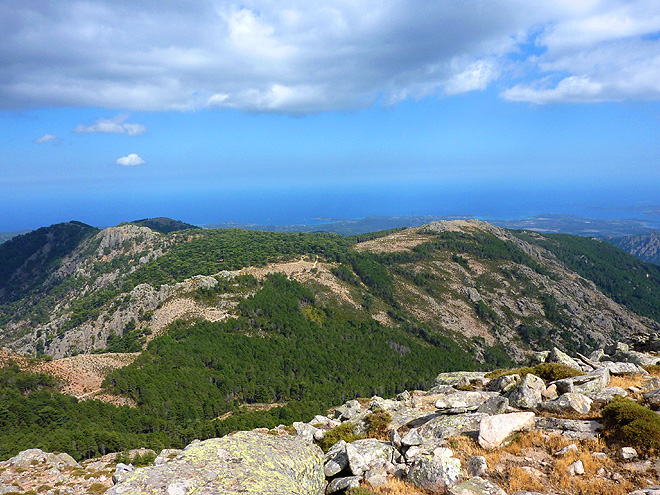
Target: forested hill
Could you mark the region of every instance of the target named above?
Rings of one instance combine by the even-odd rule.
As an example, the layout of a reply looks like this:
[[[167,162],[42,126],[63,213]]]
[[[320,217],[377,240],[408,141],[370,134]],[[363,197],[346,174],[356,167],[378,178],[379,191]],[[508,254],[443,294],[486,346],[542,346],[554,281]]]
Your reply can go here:
[[[131,223],[149,228],[155,231],[165,234],[176,231],[199,228],[197,226],[180,221],[171,219],[166,217],[157,217],[155,218],[151,218],[133,221]]]
[[[455,221],[350,237],[328,234],[291,234],[227,229],[221,230],[191,229],[164,234],[140,225],[126,224],[96,232],[78,224],[81,234],[58,257],[49,257],[45,249],[30,251],[47,255],[37,278],[29,279],[26,290],[2,301],[0,318],[2,345],[43,360],[77,353],[142,352],[132,364],[108,373],[101,390],[88,390],[79,397],[107,400],[118,393],[132,408],[62,396],[51,379],[8,366],[0,377],[4,408],[0,410],[0,456],[28,447],[72,452],[78,458],[135,446],[182,446],[194,438],[207,438],[240,428],[275,425],[305,419],[349,398],[393,394],[406,388],[425,388],[440,370],[500,367],[524,359],[530,351],[557,346],[582,353],[632,334],[657,331],[658,290],[642,291],[626,270],[615,271],[607,264],[621,264],[620,258],[609,259],[591,240],[508,231],[478,221]],[[650,267],[645,288],[657,287],[658,277]],[[620,284],[607,286],[600,272],[608,272]],[[629,295],[621,289],[628,284],[634,287]]]
[[[660,231],[656,231],[645,234],[631,235],[606,239],[613,245],[635,256],[644,261],[660,265]]]

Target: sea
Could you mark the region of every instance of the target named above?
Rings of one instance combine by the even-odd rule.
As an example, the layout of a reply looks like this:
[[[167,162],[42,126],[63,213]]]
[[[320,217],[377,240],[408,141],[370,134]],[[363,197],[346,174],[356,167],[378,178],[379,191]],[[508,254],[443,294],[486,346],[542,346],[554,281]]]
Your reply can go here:
[[[125,190],[101,189],[18,195],[0,198],[0,233],[35,228],[65,221],[77,220],[99,227],[106,227],[127,221],[164,216],[198,225],[230,222],[272,225],[321,224],[340,219],[356,219],[374,216],[428,215],[489,220],[522,219],[545,214],[571,215],[597,219],[633,219],[660,226],[660,192],[655,184],[593,184],[587,180],[582,184],[565,185],[559,182],[529,184],[512,182],[503,183],[485,182],[384,183],[291,185],[228,186],[214,185],[193,187],[135,188]]]

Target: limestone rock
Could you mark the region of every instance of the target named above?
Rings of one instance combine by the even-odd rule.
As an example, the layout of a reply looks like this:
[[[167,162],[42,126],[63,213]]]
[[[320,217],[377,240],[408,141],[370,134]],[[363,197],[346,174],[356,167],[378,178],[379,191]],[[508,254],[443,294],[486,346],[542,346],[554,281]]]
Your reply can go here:
[[[449,495],[506,495],[506,492],[501,488],[488,480],[476,476],[455,486],[448,491]]]
[[[431,493],[442,494],[462,480],[461,465],[459,460],[455,458],[424,456],[417,457],[413,463],[406,478],[408,482],[418,487]]]
[[[522,412],[520,413],[515,413],[487,416],[483,418],[480,425],[478,441],[483,448],[490,450],[498,448],[510,438],[513,433],[530,428],[534,425],[535,414],[532,412]]]
[[[142,493],[177,495],[209,495],[217,493],[238,494],[288,495],[292,493],[311,495],[317,495],[323,491],[325,480],[323,473],[323,456],[321,450],[297,437],[287,436],[276,436],[255,432],[238,432],[231,435],[190,444],[179,457],[162,465],[136,469],[132,476],[107,491],[107,495],[114,495]]]

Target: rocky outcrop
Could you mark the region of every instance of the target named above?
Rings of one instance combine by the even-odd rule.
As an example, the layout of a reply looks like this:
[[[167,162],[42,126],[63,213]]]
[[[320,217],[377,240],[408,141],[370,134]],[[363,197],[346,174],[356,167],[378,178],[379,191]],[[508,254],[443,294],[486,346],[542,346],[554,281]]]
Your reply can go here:
[[[288,495],[292,494],[309,495],[318,495],[323,492],[325,477],[323,473],[323,455],[318,447],[297,437],[287,436],[279,437],[259,432],[240,432],[224,437],[191,444],[173,460],[164,464],[135,470],[131,476],[108,491],[108,495],[129,495],[142,493],[175,495],[197,494],[201,495],[218,493],[231,494]]]

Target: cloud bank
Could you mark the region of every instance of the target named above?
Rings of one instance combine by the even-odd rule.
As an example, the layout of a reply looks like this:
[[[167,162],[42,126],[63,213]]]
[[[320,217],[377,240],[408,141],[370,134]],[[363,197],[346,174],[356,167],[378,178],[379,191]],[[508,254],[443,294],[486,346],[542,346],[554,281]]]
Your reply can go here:
[[[127,166],[135,166],[140,165],[146,163],[140,156],[134,153],[132,153],[124,157],[117,159],[116,162],[118,165]]]
[[[437,0],[429,3],[410,0],[364,0],[319,2],[296,0],[248,0],[240,3],[223,0],[201,0],[191,3],[114,1],[0,0],[0,28],[4,34],[0,54],[0,105],[6,109],[69,106],[88,106],[134,110],[188,110],[204,108],[232,108],[252,112],[306,113],[361,108],[380,102],[387,104],[433,96],[445,97],[493,87],[507,100],[541,104],[660,99],[660,3],[655,0],[488,0]],[[135,136],[145,131],[142,126],[109,120],[81,127],[79,132],[121,132]]]
[[[125,134],[131,136],[138,136],[145,133],[146,129],[143,125],[123,122],[128,118],[128,114],[122,114],[110,119],[99,119],[91,125],[80,124],[72,131],[75,133],[112,133]]]

